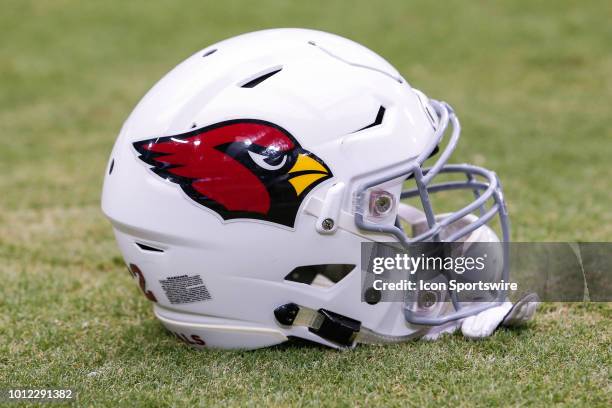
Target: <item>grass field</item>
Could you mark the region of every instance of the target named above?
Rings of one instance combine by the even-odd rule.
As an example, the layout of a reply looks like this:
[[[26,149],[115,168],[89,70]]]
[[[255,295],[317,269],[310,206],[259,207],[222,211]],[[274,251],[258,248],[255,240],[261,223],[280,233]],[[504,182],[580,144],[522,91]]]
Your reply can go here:
[[[604,304],[546,304],[528,330],[498,332],[493,338],[475,344],[455,335],[434,343],[411,343],[382,347],[362,346],[349,353],[300,344],[252,352],[192,351],[165,332],[130,279],[99,206],[103,173],[116,133],[134,105],[155,81],[182,59],[210,43],[243,32],[278,26],[300,26],[331,31],[364,43],[391,61],[414,86],[453,104],[463,124],[464,136],[454,159],[494,167],[503,180],[513,223],[514,241],[612,241],[612,47],[611,1],[532,1],[476,2],[380,1],[239,2],[233,1],[151,2],[40,0],[0,0],[0,221],[0,386],[69,387],[76,389],[82,406],[262,406],[266,405],[393,406],[475,406],[520,405],[610,406],[612,402],[611,369],[612,306]]]

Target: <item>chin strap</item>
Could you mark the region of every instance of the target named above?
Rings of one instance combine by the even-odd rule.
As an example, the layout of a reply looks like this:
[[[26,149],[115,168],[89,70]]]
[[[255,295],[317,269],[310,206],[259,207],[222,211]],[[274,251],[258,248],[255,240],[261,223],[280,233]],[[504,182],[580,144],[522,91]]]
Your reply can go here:
[[[311,332],[316,334],[326,340],[334,343],[340,347],[345,348],[350,348],[359,343],[368,344],[389,344],[398,343],[418,338],[423,335],[423,331],[417,331],[413,334],[402,336],[391,336],[375,332],[362,326],[360,322],[351,318],[323,309],[316,310],[297,305],[294,303],[289,303],[276,308],[274,312],[275,316],[280,323],[286,325],[307,327]]]
[[[394,336],[378,333],[362,326],[360,321],[323,309],[316,310],[290,303],[277,307],[274,312],[276,318],[282,325],[307,327],[309,331],[316,334],[322,338],[333,343],[342,348],[353,348],[357,343],[370,344],[392,344],[420,338],[430,341],[435,340],[445,334],[452,333],[461,328],[462,334],[468,339],[481,339],[491,336],[500,326],[509,327],[515,327],[524,325],[533,318],[539,301],[537,294],[531,293],[524,296],[514,304],[508,301],[464,319],[449,322],[443,325],[433,327],[423,326],[423,330],[418,330],[411,334],[402,336]]]

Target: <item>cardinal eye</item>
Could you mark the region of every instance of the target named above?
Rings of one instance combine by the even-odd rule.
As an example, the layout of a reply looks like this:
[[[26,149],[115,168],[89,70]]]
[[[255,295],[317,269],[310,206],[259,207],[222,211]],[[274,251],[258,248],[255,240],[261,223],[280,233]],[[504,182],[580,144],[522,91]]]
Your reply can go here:
[[[281,168],[285,165],[287,159],[287,155],[278,156],[274,157],[267,156],[252,152],[253,151],[248,151],[250,157],[256,164],[264,169],[272,171],[273,170],[277,170]],[[279,161],[278,161],[281,156],[283,158]],[[275,164],[269,162],[278,162]]]

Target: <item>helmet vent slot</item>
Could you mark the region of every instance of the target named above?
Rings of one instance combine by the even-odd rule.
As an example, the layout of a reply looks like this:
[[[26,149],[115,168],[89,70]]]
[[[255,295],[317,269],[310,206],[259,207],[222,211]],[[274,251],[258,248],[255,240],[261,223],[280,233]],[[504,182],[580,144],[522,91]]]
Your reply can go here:
[[[315,265],[299,266],[292,270],[283,280],[301,283],[313,286],[322,287],[330,287],[337,283],[347,276],[356,266],[352,264],[321,264]]]
[[[206,52],[202,55],[202,57],[206,57],[211,55],[217,51],[217,49],[213,49],[211,50],[210,50]]]
[[[351,133],[354,133],[368,129],[378,125],[382,124],[386,110],[385,107],[381,105],[377,113],[374,121],[370,124]]]
[[[114,157],[111,161],[109,168],[108,174],[111,175],[114,169],[115,162]]]
[[[240,86],[243,88],[253,88],[258,85],[262,82],[276,74],[282,70],[282,67],[276,67],[269,71],[268,71],[262,74],[258,74],[255,78],[249,80],[242,85]]]
[[[156,248],[148,245],[137,242],[135,243],[142,251],[153,252],[163,253],[165,251],[162,249]]]

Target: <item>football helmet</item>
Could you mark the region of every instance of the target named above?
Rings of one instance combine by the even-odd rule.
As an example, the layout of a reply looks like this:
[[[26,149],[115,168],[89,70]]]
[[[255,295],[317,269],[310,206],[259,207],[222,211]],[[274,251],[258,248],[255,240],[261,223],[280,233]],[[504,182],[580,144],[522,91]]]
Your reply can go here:
[[[452,108],[411,87],[395,68],[368,48],[336,35],[306,29],[273,29],[237,36],[198,51],[167,74],[144,96],[122,127],[111,154],[103,187],[102,209],[111,222],[124,260],[163,325],[181,340],[196,347],[242,348],[250,349],[276,345],[294,336],[336,348],[351,347],[358,343],[387,343],[427,336],[506,302],[503,290],[488,301],[464,306],[451,291],[432,298],[389,303],[363,298],[361,244],[367,242],[410,244],[418,242],[491,242],[500,244],[499,258],[489,272],[508,280],[508,220],[500,183],[494,172],[469,164],[446,164],[460,137],[460,124]],[[436,214],[430,201],[434,193],[459,190],[469,191],[471,199],[453,211]],[[497,218],[502,239],[486,224]],[[430,168],[423,164],[437,153]],[[415,187],[403,190],[406,180]],[[405,204],[405,199],[414,199],[415,205]]]

